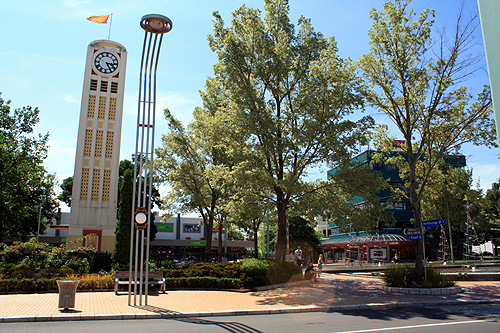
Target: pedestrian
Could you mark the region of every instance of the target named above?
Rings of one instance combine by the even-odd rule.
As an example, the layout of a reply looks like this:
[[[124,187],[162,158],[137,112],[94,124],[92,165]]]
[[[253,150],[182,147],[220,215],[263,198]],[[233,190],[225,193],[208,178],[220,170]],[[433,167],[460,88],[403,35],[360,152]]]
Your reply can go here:
[[[295,263],[300,267],[301,265],[302,267],[302,251],[300,247],[301,246],[298,246],[294,254]]]
[[[317,266],[318,272],[317,276],[320,277],[321,271],[322,273],[323,259],[323,254],[320,254],[318,259],[318,263]]]

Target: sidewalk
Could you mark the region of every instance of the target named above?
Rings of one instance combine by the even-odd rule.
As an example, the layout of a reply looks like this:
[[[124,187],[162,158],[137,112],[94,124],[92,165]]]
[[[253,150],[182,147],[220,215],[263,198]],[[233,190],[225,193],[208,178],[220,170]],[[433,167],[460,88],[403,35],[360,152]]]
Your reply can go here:
[[[112,292],[77,292],[75,309],[64,311],[58,309],[58,293],[0,295],[0,322],[80,320],[128,319],[151,318],[192,317],[239,315],[303,312],[319,311],[331,312],[349,309],[361,309],[369,307],[401,307],[419,304],[431,305],[477,303],[500,303],[500,282],[461,282],[457,284],[464,288],[461,294],[444,296],[404,295],[387,293],[381,290],[381,282],[377,278],[323,274],[316,284],[308,283],[298,285],[262,291],[243,292],[221,291],[207,291],[175,290],[162,294],[155,293],[148,296],[148,306],[140,305],[128,306],[128,292],[123,292],[117,296]]]

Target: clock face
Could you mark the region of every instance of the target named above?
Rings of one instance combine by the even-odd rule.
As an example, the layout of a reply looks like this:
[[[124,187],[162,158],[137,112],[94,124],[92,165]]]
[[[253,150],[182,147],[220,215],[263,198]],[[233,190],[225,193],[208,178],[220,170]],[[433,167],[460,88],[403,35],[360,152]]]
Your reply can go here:
[[[117,70],[119,63],[118,59],[113,53],[107,52],[100,52],[95,56],[94,61],[95,68],[100,72],[104,74],[111,74]]]

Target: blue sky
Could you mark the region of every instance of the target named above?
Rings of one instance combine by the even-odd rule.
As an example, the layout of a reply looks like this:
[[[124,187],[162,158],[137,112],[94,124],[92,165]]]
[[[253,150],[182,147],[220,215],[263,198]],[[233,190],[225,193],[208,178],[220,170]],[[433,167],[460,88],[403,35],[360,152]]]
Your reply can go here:
[[[206,37],[212,32],[212,11],[219,11],[228,25],[232,12],[243,4],[252,7],[263,8],[263,0],[228,0],[211,1],[179,0],[145,1],[131,0],[109,1],[75,0],[26,0],[21,2],[2,1],[2,19],[0,23],[2,46],[0,50],[0,90],[2,98],[12,100],[11,107],[16,108],[28,105],[38,107],[41,111],[39,125],[34,129],[38,133],[50,133],[50,147],[45,166],[50,172],[55,173],[60,181],[73,174],[80,106],[87,47],[94,40],[107,39],[110,24],[97,24],[85,20],[89,15],[103,15],[113,13],[110,39],[124,45],[128,51],[127,73],[120,159],[130,159],[135,147],[135,132],[139,69],[144,33],[139,24],[141,16],[155,12],[167,16],[173,21],[173,29],[164,37],[157,78],[157,131],[156,146],[160,144],[160,136],[168,130],[161,110],[167,108],[186,124],[192,117],[193,108],[202,104],[198,91],[203,90],[206,78],[212,75],[212,67],[217,58],[209,49]],[[295,25],[300,15],[310,18],[315,29],[328,37],[334,36],[338,43],[340,57],[356,59],[368,51],[368,31],[371,25],[368,15],[373,7],[381,10],[384,0],[290,0],[290,19]],[[468,165],[473,168],[475,181],[480,180],[481,188],[486,189],[500,177],[499,150],[482,147],[464,146],[462,152],[467,158]],[[445,28],[452,30],[461,0],[414,0],[411,6],[418,12],[428,7],[436,9],[435,28]],[[477,72],[467,84],[476,93],[488,82],[486,64],[483,59],[483,69]],[[465,0],[466,17],[477,12],[477,0]],[[309,179],[325,178],[326,166],[312,171]],[[478,45],[474,52],[484,53],[480,26],[476,34]],[[371,110],[367,111],[380,123],[391,123],[386,117]]]

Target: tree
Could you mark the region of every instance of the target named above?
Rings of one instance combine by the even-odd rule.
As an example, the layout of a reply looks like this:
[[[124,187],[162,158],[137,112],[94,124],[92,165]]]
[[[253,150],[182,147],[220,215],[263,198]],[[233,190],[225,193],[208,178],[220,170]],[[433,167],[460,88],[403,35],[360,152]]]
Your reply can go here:
[[[200,213],[207,231],[206,253],[210,252],[212,244],[212,232],[216,217],[220,215],[220,200],[224,196],[225,180],[228,176],[227,154],[217,144],[217,122],[215,112],[221,95],[216,92],[217,86],[215,81],[207,80],[207,93],[201,93],[205,108],[196,108],[194,112],[194,121],[186,128],[171,114],[169,110],[165,110],[165,116],[169,124],[171,132],[162,137],[163,146],[156,150],[157,157],[155,166],[161,182],[168,182],[173,190],[163,200],[168,208],[189,212],[196,211]]]
[[[63,180],[62,185],[61,183],[60,187],[62,191],[57,198],[68,205],[68,207],[71,207],[72,185],[73,187],[73,177],[71,176]]]
[[[289,221],[290,247],[293,249],[299,246],[305,251],[314,253],[315,249],[320,245],[321,234],[315,231],[314,226],[313,228],[312,223],[302,217],[298,216],[290,216]]]
[[[133,178],[133,164],[131,169],[124,169],[123,175],[120,182],[119,195],[120,198],[118,210],[118,220],[115,233],[116,237],[115,242],[115,247],[112,256],[112,261],[116,270],[127,270],[129,265],[130,241],[132,210]]]
[[[479,191],[472,188],[472,171],[459,168],[452,168],[442,163],[433,172],[428,182],[426,193],[421,202],[422,216],[424,220],[434,220],[441,219],[450,220],[453,239],[463,239],[466,231],[467,211],[467,207],[471,205],[478,208],[483,205],[482,195]],[[440,231],[438,228],[434,228],[431,232],[432,238],[440,238]],[[472,216],[476,216],[475,212]],[[448,226],[446,230],[448,234]]]
[[[398,164],[408,182],[408,194],[413,212],[415,228],[422,229],[421,201],[429,178],[433,170],[444,155],[451,155],[460,149],[462,144],[469,143],[476,145],[495,145],[495,134],[491,117],[491,97],[489,87],[485,87],[474,99],[466,87],[460,86],[474,70],[477,59],[469,55],[473,42],[473,33],[477,25],[477,20],[465,21],[460,11],[453,34],[449,40],[443,33],[436,43],[431,36],[433,10],[425,9],[416,20],[413,11],[407,8],[410,1],[396,0],[384,4],[384,11],[371,10],[370,17],[374,22],[369,32],[370,42],[370,52],[359,60],[365,77],[374,90],[370,96],[372,105],[385,114],[393,121],[405,141],[401,147],[405,156],[390,162]],[[423,278],[423,243],[416,241],[416,276],[418,281]]]
[[[47,155],[47,149],[48,133],[44,135],[32,136],[34,129],[39,120],[39,109],[30,106],[17,109],[11,112],[10,101],[4,101],[0,96],[0,227],[0,240],[18,238],[25,240],[29,234],[37,234],[39,217],[49,220],[56,217],[55,210],[57,206],[54,189],[56,183],[55,176],[49,173],[43,166],[43,162]],[[45,226],[42,222],[40,232],[44,232]]]
[[[219,13],[214,13],[214,32],[209,37],[209,46],[217,54],[218,62],[214,67],[215,76],[222,84],[228,99],[226,107],[222,108],[224,125],[224,147],[235,163],[231,172],[240,177],[238,184],[249,189],[265,187],[270,195],[263,199],[274,203],[278,217],[277,261],[283,263],[286,249],[286,211],[307,191],[316,191],[306,185],[308,170],[328,160],[335,162],[349,159],[354,148],[364,137],[365,131],[372,126],[372,118],[365,117],[356,121],[345,119],[363,105],[362,87],[354,66],[349,60],[342,60],[338,55],[335,40],[314,31],[309,19],[302,17],[298,20],[298,32],[288,18],[289,6],[286,0],[265,0],[265,16],[262,20],[260,11],[243,6],[234,12],[231,27],[226,28]]]

